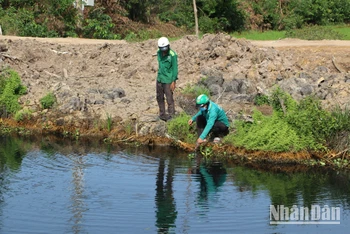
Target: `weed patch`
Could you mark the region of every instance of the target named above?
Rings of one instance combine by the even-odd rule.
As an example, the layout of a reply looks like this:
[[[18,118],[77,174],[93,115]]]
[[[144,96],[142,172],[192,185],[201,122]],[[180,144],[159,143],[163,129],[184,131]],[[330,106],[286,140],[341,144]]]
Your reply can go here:
[[[56,98],[54,94],[50,92],[51,93],[49,93],[42,98],[40,99],[40,103],[43,109],[48,109],[52,108],[52,107],[56,102]]]
[[[327,142],[332,142],[331,139],[343,133],[345,141],[343,142],[348,142],[348,135],[343,132],[350,132],[350,125],[348,120],[350,116],[349,111],[336,110],[332,112],[328,112],[322,108],[320,101],[312,96],[306,97],[298,103],[288,94],[277,87],[269,97],[264,96],[255,101],[258,103],[269,103],[273,108],[273,112],[272,116],[264,116],[260,111],[255,110],[252,116],[254,121],[252,123],[239,120],[235,121],[236,132],[225,137],[224,141],[240,147],[253,150],[259,150],[279,152],[295,152],[305,150],[327,150]]]
[[[23,95],[27,92],[27,88],[21,84],[21,80],[18,74],[18,73],[13,70],[9,69],[4,69],[6,70],[1,71],[0,76],[0,116],[6,115],[4,116],[7,117],[7,114],[13,114],[20,110],[21,108],[20,104],[18,102],[18,98],[22,95]]]
[[[16,113],[14,117],[14,118],[17,122],[25,120],[30,120],[32,115],[32,111],[28,109],[24,109],[20,110],[17,112]]]
[[[207,88],[203,85],[197,85],[193,86],[189,84],[187,84],[183,90],[182,92],[183,94],[192,95],[195,97],[200,96],[198,95],[204,94],[210,97],[210,92],[208,88]]]
[[[185,113],[181,113],[180,115],[171,120],[172,121],[167,122],[167,130],[170,135],[178,140],[179,140],[190,143],[195,143],[195,142],[197,138],[196,136],[194,127],[188,125],[188,120],[192,117]]]

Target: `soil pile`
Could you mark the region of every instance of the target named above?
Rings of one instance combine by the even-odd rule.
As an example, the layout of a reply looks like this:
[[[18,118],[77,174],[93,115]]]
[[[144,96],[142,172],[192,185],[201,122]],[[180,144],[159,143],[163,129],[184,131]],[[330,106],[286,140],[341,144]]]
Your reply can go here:
[[[20,74],[23,84],[28,87],[28,93],[20,99],[21,104],[32,110],[38,127],[44,124],[66,128],[82,128],[89,129],[98,128],[101,121],[111,117],[115,123],[131,123],[137,134],[144,135],[151,134],[163,136],[166,128],[164,122],[158,119],[158,109],[155,96],[155,84],[157,69],[157,40],[150,40],[138,43],[128,43],[124,41],[111,41],[67,38],[63,39],[37,38],[24,38],[0,36],[0,65],[9,66]],[[290,40],[256,42],[233,38],[224,34],[213,35],[209,34],[198,40],[195,36],[186,36],[171,43],[171,48],[178,53],[179,65],[179,78],[175,95],[177,112],[185,111],[191,114],[195,111],[193,98],[188,99],[180,93],[187,85],[205,85],[211,92],[212,99],[222,105],[232,121],[241,112],[248,112],[254,107],[253,100],[257,94],[268,94],[277,84],[298,99],[311,94],[315,94],[322,99],[326,107],[337,105],[344,107],[350,102],[350,41],[312,41]],[[58,104],[55,108],[42,111],[39,100],[50,92],[56,95]]]

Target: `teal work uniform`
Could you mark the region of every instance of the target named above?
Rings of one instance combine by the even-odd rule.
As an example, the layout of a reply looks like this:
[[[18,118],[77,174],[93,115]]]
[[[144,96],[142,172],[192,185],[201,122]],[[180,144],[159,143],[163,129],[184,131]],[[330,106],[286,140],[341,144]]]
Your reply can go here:
[[[222,108],[215,103],[211,101],[210,100],[207,111],[200,111],[192,117],[192,121],[196,121],[197,117],[201,115],[202,115],[206,118],[207,122],[207,123],[203,131],[199,137],[203,140],[206,138],[213,126],[215,122],[215,121],[219,121],[226,125],[228,128],[229,126],[229,122],[225,112]]]
[[[172,83],[178,79],[178,69],[177,54],[173,50],[169,49],[169,53],[167,55],[163,56],[161,51],[158,49],[157,53],[157,57],[159,66],[158,70],[157,81],[161,83],[168,84]]]
[[[226,180],[226,173],[219,174],[215,175],[216,177],[216,181],[214,178],[214,175],[210,174],[207,169],[207,168],[202,165],[201,165],[199,170],[201,175],[203,176],[206,184],[207,192],[214,192],[216,191],[218,187],[222,186]]]

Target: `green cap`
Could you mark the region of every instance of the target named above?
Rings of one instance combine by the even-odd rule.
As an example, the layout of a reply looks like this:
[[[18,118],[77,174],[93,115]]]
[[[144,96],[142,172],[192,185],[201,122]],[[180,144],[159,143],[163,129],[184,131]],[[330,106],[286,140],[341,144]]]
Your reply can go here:
[[[210,100],[208,96],[204,94],[199,95],[196,99],[196,104],[199,105],[207,104],[209,101]]]

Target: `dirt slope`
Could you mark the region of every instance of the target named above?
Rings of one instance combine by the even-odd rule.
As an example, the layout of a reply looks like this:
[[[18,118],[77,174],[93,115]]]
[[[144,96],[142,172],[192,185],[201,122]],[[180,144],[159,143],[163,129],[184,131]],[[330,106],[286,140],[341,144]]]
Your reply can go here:
[[[18,71],[29,92],[21,100],[22,104],[35,111],[40,111],[39,99],[46,95],[50,90],[57,96],[59,104],[57,110],[62,114],[64,123],[75,118],[100,118],[105,119],[110,116],[124,120],[135,119],[145,122],[157,122],[158,109],[155,97],[155,82],[157,67],[157,63],[155,55],[157,48],[157,40],[150,40],[139,43],[128,43],[124,41],[96,40],[72,38],[28,38],[8,36],[0,36],[0,48],[3,48],[0,57],[0,65],[8,65]],[[336,73],[348,76],[350,69],[350,41],[307,41],[290,39],[271,41],[247,41],[243,39],[236,39],[224,34],[218,35],[206,35],[200,40],[192,36],[186,36],[171,43],[171,47],[178,53],[179,63],[179,77],[177,93],[189,83],[197,83],[202,77],[217,71],[221,77],[226,81],[238,78],[250,80],[251,84],[248,89],[262,89],[266,91],[272,86],[279,75],[286,79],[302,72],[311,72],[321,66],[327,69],[327,74]],[[215,96],[216,100],[227,109],[236,113],[245,108],[245,104],[233,104],[232,97],[219,94]],[[347,89],[340,100],[344,103],[350,99]],[[181,106],[177,105],[177,112],[183,111]]]

